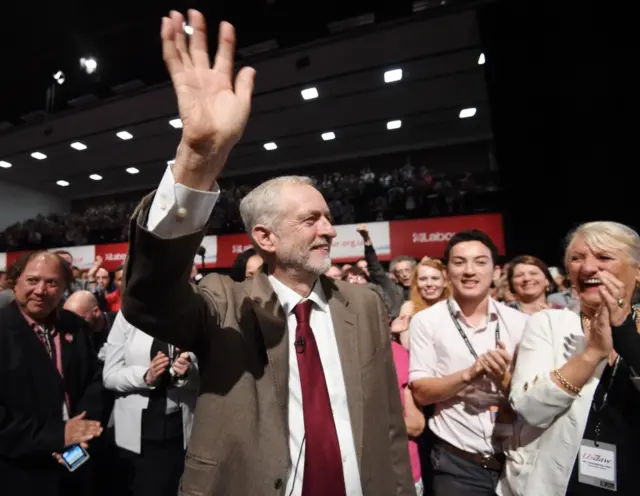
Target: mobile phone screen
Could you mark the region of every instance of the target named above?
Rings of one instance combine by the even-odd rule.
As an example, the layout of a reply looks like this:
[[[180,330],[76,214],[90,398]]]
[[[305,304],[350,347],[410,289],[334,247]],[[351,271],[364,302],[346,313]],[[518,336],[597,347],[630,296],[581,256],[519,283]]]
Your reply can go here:
[[[89,458],[89,454],[83,448],[78,445],[75,445],[70,447],[62,453],[62,457],[69,471],[74,471],[81,465]]]

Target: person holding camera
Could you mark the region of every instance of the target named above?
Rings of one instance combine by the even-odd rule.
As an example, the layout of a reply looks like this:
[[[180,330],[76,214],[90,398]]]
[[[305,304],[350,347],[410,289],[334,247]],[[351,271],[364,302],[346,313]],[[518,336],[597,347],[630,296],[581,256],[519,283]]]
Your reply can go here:
[[[118,494],[124,496],[166,495],[173,496],[177,493],[179,482],[184,466],[185,449],[190,434],[199,382],[196,359],[192,353],[184,352],[172,345],[155,339],[128,323],[122,313],[118,313],[105,347],[104,386],[118,394],[114,404],[113,421],[116,444],[119,448],[117,478]]]

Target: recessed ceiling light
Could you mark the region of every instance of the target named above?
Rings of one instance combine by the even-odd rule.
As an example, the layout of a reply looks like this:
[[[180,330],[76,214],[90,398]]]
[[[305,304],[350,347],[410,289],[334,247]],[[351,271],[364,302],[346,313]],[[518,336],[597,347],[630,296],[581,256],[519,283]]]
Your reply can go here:
[[[12,167],[12,164],[6,161],[0,161],[0,168],[8,168]]]
[[[181,119],[177,118],[169,121],[169,124],[173,127],[177,129],[182,128],[183,126]]]
[[[333,132],[326,132],[321,135],[323,140],[326,141],[332,140],[335,139],[335,133]]]
[[[476,112],[476,108],[465,108],[467,109],[462,109],[459,114],[459,118],[467,118],[475,116]]]
[[[401,128],[402,124],[402,121],[400,120],[393,120],[388,122],[387,122],[386,126],[388,130],[393,130]]]
[[[88,149],[87,148],[87,146],[80,142],[75,142],[70,144],[70,146],[76,150],[80,151]]]
[[[268,142],[263,145],[265,149],[269,151],[276,150],[277,148],[277,146],[275,142]]]
[[[65,187],[69,186],[71,184],[67,181],[63,180],[58,180],[56,183],[58,186]]]
[[[61,71],[57,71],[53,76],[54,80],[60,85],[63,85],[65,81],[65,76],[63,72]]]
[[[300,92],[304,100],[309,100],[313,99],[318,98],[319,95],[318,91],[315,87],[311,87],[311,88],[304,89]]]
[[[390,83],[402,80],[403,74],[403,73],[402,69],[392,69],[394,70],[389,70],[384,73],[384,82],[386,83]]]
[[[98,174],[92,174],[88,177],[91,179],[95,181],[97,181],[102,180],[102,176]]]
[[[128,140],[134,137],[133,136],[133,135],[127,131],[121,131],[117,133],[116,132],[116,136],[123,140]]]
[[[130,174],[138,174],[139,172],[140,171],[136,168],[134,167],[130,167],[126,169],[126,172]]]
[[[40,160],[46,159],[47,157],[46,155],[40,152],[34,152],[30,155],[34,158]]]
[[[485,57],[484,53],[481,53],[478,59],[478,65],[484,65],[485,63]]]
[[[91,57],[85,58],[84,57],[80,59],[80,65],[87,74],[91,74],[95,72],[97,68],[97,63],[95,59]]]

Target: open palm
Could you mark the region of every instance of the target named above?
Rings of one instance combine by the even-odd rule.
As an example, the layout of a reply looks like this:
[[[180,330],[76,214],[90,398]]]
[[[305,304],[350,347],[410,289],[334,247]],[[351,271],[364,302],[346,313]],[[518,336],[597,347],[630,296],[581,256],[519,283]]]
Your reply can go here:
[[[161,33],[163,48],[163,57],[171,77],[176,94],[180,116],[183,124],[182,143],[200,153],[207,155],[221,153],[227,153],[240,138],[244,130],[250,111],[255,72],[252,68],[244,68],[238,74],[233,85],[235,34],[233,26],[224,22],[220,24],[218,48],[212,69],[208,52],[206,25],[202,14],[194,10],[189,10],[189,23],[193,29],[189,45],[183,27],[184,18],[180,13],[172,11],[169,17],[163,18]]]

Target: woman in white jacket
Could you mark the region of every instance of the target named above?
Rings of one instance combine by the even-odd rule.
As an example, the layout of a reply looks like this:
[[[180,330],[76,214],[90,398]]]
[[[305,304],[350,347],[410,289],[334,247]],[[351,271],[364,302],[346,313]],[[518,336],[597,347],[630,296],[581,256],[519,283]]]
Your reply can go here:
[[[115,473],[119,496],[176,495],[184,465],[184,456],[191,429],[199,381],[196,361],[194,354],[181,352],[171,345],[158,341],[128,323],[120,311],[109,334],[105,350],[105,361],[103,377],[105,387],[117,393],[113,413],[115,441],[119,449],[118,469]]]
[[[530,317],[519,348],[511,386],[510,400],[513,408],[523,420],[506,450],[506,466],[497,491],[502,496],[578,496],[610,495],[612,490],[619,495],[637,495],[637,447],[640,443],[640,394],[635,386],[636,370],[640,370],[640,337],[630,305],[631,297],[640,278],[640,236],[627,226],[611,222],[593,222],[581,226],[570,236],[565,258],[567,269],[580,300],[580,315],[568,310],[545,310]]]

